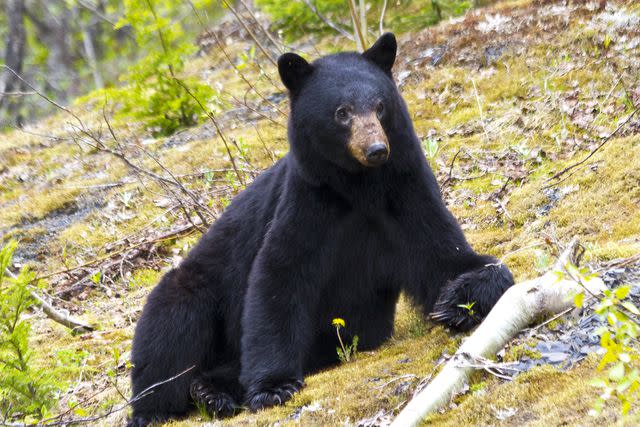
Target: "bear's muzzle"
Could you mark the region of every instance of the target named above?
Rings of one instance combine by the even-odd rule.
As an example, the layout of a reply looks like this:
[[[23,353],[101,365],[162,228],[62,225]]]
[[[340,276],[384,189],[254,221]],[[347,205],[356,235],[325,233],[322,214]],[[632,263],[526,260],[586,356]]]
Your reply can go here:
[[[348,143],[348,147],[351,154],[358,162],[367,167],[374,167],[382,165],[388,160],[390,153],[389,143],[385,133],[375,113],[353,116],[351,124],[351,135]]]

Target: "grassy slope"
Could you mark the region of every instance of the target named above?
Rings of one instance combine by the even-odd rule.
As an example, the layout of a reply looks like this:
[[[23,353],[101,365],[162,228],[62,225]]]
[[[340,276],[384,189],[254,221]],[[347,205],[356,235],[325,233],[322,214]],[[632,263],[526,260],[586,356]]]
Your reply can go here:
[[[548,6],[538,9],[520,0],[415,34],[401,34],[401,49],[395,76],[403,76],[402,90],[413,116],[418,134],[436,139],[439,152],[430,160],[442,184],[452,174],[444,190],[447,201],[477,250],[503,256],[519,280],[537,273],[530,268],[539,256],[539,245],[547,237],[564,240],[577,233],[589,245],[589,261],[596,262],[640,252],[640,139],[637,126],[623,131],[550,194],[547,179],[555,172],[583,158],[599,142],[597,136],[615,130],[617,119],[629,113],[631,102],[640,103],[638,48],[624,49],[639,35],[636,29],[607,27],[609,12]],[[4,135],[0,150],[0,226],[5,230],[3,239],[16,236],[29,251],[30,261],[43,273],[75,265],[106,254],[105,245],[138,231],[163,213],[161,190],[152,183],[128,183],[111,188],[95,187],[131,176],[119,161],[69,140],[68,118],[58,115],[30,128],[29,132],[58,136],[60,140],[15,131]],[[307,387],[286,406],[254,414],[242,414],[228,423],[259,424],[271,423],[336,424],[378,417],[380,422],[409,398],[419,379],[431,373],[441,353],[454,351],[460,338],[435,325],[423,323],[404,300],[399,308],[395,338],[378,351],[361,355],[355,362],[307,378]],[[133,326],[146,295],[172,257],[183,255],[197,238],[196,234],[162,244],[159,262],[139,268],[105,288],[86,289],[68,306],[101,326],[99,331],[81,340],[42,317],[34,317],[34,343],[42,363],[53,363],[53,349],[87,353],[82,376],[70,375],[71,391],[80,398],[105,389],[89,401],[92,411],[121,400],[104,371],[115,366],[112,348],[124,354],[129,350]],[[597,374],[593,358],[567,373],[539,368],[509,384],[478,374],[472,394],[456,400],[456,408],[428,420],[434,424],[559,424],[603,424],[603,420],[584,418],[596,394],[586,381]],[[124,139],[145,145],[177,174],[230,167],[222,143],[197,127],[167,140],[151,140],[140,125],[119,123],[116,130]],[[251,126],[225,115],[228,136],[243,139],[252,165],[262,169],[287,150],[283,116],[274,113],[276,124],[263,120]],[[222,81],[225,93],[241,98],[246,87],[221,58],[213,54],[193,61],[190,71],[198,76],[214,67],[205,77],[213,84]],[[219,212],[236,190],[227,172],[216,172],[207,179],[187,179],[187,185],[211,198],[213,208]],[[99,100],[74,107],[88,123],[98,123]],[[425,51],[445,43],[450,48],[436,67],[430,66]],[[501,48],[507,45],[497,63],[484,67],[486,47]],[[630,3],[610,3],[617,12],[638,17],[640,9]],[[170,212],[153,227],[164,230],[180,218],[180,213]],[[499,16],[506,17],[501,27],[510,31],[482,33]],[[159,168],[134,149],[129,156],[159,173]],[[118,389],[128,394],[127,371],[118,370]],[[516,414],[501,422],[496,415],[513,408]],[[68,211],[75,215],[69,223],[54,221]],[[196,425],[203,419],[198,416],[177,424]],[[324,41],[317,50],[333,50],[332,41]],[[292,415],[311,403],[316,410],[304,410],[297,419]],[[105,425],[122,420],[122,412],[109,418]],[[261,88],[267,93],[276,90],[260,79]],[[235,58],[244,46],[238,43],[230,54]],[[70,396],[64,395],[60,405],[63,410]],[[614,41],[605,48],[605,33]],[[51,282],[51,294],[61,285]],[[615,413],[603,414],[611,423]]]

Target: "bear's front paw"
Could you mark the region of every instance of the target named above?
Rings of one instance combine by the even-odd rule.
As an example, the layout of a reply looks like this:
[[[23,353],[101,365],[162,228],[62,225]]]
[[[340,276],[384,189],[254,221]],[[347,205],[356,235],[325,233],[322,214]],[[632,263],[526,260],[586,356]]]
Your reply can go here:
[[[251,411],[255,411],[272,406],[281,405],[292,398],[294,394],[301,389],[304,385],[303,381],[296,379],[280,383],[276,386],[266,388],[262,388],[247,394],[246,404]]]
[[[233,416],[240,408],[229,394],[217,390],[211,385],[196,378],[191,384],[190,390],[190,394],[194,402],[205,409],[208,414],[222,418]]]
[[[430,316],[433,320],[443,323],[452,328],[459,331],[468,331],[480,322],[481,316],[478,312],[478,301],[474,300],[473,295],[473,287],[477,286],[474,273],[466,273],[459,276],[454,280],[450,282],[443,288],[439,297],[435,304]]]
[[[446,284],[443,288],[431,314],[431,318],[459,331],[467,331],[479,323],[490,311],[502,295],[513,283],[513,278],[509,270],[502,264],[496,261],[495,263],[490,263],[478,269],[461,274]]]

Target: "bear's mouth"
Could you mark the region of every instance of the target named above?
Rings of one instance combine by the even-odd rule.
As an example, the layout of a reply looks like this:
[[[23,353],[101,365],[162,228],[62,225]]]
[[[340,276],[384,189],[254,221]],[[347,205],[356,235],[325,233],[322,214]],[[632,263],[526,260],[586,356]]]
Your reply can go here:
[[[375,113],[353,116],[351,123],[351,134],[348,143],[348,148],[351,155],[361,164],[368,167],[376,167],[382,165],[389,159],[390,151],[389,143],[385,133]]]

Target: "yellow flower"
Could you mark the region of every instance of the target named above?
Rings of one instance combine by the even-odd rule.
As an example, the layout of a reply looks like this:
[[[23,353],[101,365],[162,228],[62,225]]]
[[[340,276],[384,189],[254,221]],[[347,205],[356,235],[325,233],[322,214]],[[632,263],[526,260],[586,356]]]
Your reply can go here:
[[[346,325],[345,321],[341,318],[334,318],[332,321],[332,325],[338,327],[346,327]]]

